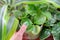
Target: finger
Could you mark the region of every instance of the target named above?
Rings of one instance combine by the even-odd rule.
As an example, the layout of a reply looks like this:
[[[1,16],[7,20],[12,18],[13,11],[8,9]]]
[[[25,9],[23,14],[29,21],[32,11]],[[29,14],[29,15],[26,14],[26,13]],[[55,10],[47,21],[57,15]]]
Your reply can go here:
[[[28,24],[28,22],[25,22],[21,27],[19,31],[18,30],[18,34],[23,35],[27,28]]]

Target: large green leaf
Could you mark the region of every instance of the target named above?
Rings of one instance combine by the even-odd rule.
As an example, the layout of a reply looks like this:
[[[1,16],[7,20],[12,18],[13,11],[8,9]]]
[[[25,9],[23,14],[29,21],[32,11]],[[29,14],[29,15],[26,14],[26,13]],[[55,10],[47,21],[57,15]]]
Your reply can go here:
[[[6,34],[6,25],[4,25],[5,20],[4,19],[5,16],[7,12],[7,5],[4,5],[2,8],[1,13],[3,13],[2,20],[2,40],[5,40]]]
[[[14,33],[15,33],[18,26],[19,21],[13,16],[11,16],[7,24],[7,30],[6,31],[8,32],[6,36],[7,36],[6,39],[6,40],[10,40],[10,39]]]
[[[60,40],[60,34],[59,36],[60,32],[60,22],[56,24],[52,27],[52,31],[51,31],[53,35],[54,40]]]
[[[51,34],[50,30],[45,28],[41,31],[40,36],[40,40],[44,40],[50,36]]]
[[[18,21],[15,17],[16,16],[10,15],[11,14],[7,12],[7,5],[6,5],[4,6],[3,7],[3,14],[2,18],[3,16],[2,26],[3,24],[2,29],[2,40],[6,40],[10,40],[10,38],[15,32],[17,28],[19,22]],[[8,38],[9,39],[7,39],[7,38]]]

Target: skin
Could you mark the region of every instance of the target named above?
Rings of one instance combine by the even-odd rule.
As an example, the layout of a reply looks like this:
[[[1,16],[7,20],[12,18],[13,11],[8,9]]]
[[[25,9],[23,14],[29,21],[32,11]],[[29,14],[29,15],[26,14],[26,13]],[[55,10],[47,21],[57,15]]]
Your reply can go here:
[[[23,35],[27,28],[28,27],[24,24],[23,24],[19,31],[13,34],[13,35],[10,40],[22,40]]]

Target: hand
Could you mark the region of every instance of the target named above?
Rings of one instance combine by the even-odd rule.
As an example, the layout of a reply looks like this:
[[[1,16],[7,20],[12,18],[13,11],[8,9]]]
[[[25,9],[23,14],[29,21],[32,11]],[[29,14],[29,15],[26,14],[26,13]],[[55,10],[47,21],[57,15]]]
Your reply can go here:
[[[26,24],[23,24],[19,31],[15,33],[14,34],[11,38],[10,40],[22,40],[23,35],[26,30],[27,27]]]

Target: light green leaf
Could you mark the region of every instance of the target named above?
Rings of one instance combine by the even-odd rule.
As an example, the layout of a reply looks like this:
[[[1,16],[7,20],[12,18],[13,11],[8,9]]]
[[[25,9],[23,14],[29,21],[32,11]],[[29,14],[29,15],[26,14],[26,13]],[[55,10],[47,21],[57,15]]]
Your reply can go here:
[[[43,15],[47,17],[48,21],[49,20],[53,17],[52,16],[50,12],[42,12]]]
[[[42,28],[41,26],[35,25],[30,26],[33,27],[26,32],[31,39],[34,39],[38,37],[40,32]]]
[[[18,26],[19,21],[13,16],[12,16],[8,22],[7,26],[8,34],[7,33],[6,37],[7,35],[6,40],[10,40],[10,39],[14,33],[15,33]],[[9,27],[9,25],[10,25],[10,26]]]
[[[7,13],[7,5],[4,5],[2,8],[1,13],[3,13],[2,20],[2,40],[5,40],[6,34],[6,26],[4,18]]]
[[[27,21],[28,22],[28,26],[27,31],[30,31],[28,30],[32,28],[32,24],[33,24],[30,19],[26,18],[24,18],[23,20],[22,18],[21,25],[25,22]]]
[[[40,15],[34,17],[34,24],[36,24],[40,25],[45,23],[46,21],[46,17],[42,15],[38,16]]]

